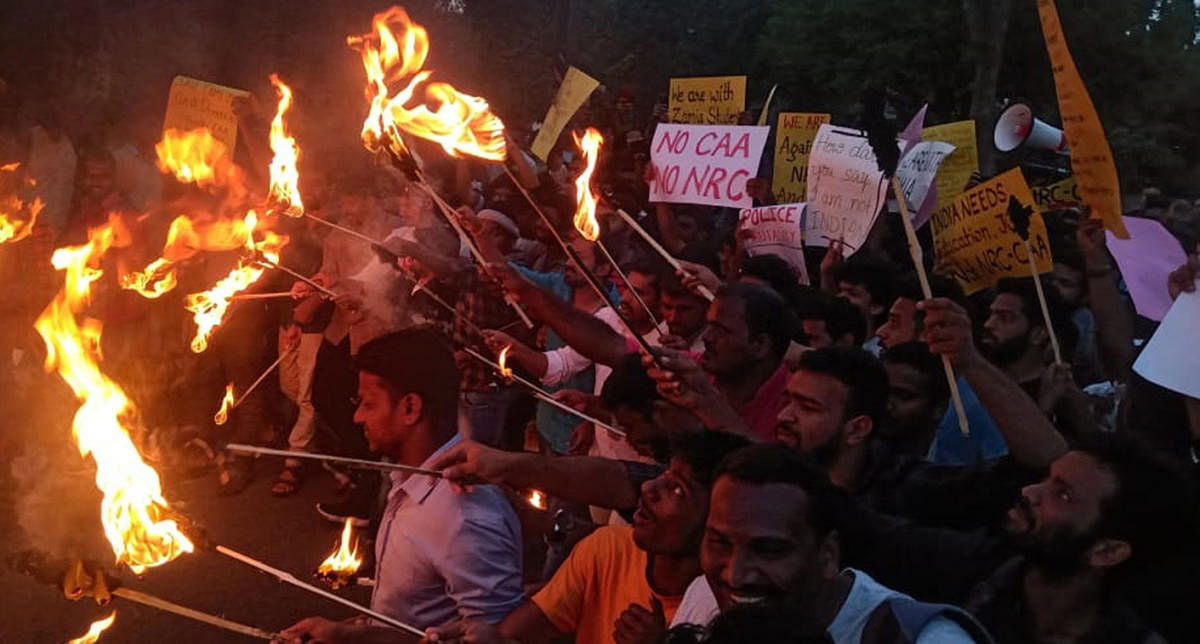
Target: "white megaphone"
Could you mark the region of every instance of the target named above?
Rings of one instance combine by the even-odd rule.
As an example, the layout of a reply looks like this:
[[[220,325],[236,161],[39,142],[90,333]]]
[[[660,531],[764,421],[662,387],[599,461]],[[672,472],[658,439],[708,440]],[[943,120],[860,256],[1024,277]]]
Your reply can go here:
[[[1068,144],[1063,131],[1034,117],[1029,106],[1021,103],[1014,103],[1005,109],[998,118],[994,131],[994,143],[996,148],[1003,152],[1008,152],[1022,146],[1029,146],[1034,148],[1050,150],[1062,155],[1069,154]]]

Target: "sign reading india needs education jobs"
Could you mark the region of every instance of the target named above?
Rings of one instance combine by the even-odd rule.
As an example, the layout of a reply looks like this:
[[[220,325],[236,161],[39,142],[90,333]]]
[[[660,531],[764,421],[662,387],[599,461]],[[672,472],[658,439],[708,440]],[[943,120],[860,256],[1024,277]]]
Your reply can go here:
[[[668,105],[670,123],[677,123],[717,125],[733,125],[737,123],[739,115],[745,110],[746,98],[746,76],[723,76],[716,77],[674,78],[670,80]]]
[[[718,126],[671,124],[658,124],[651,143],[651,158],[656,174],[650,185],[650,200],[657,202],[697,204],[744,208],[752,205],[752,198],[746,191],[747,180],[755,176],[770,128],[766,126]]]
[[[1044,222],[1022,173],[1019,168],[1014,168],[963,193],[951,203],[935,210],[931,218],[936,259],[935,271],[956,279],[968,294],[990,287],[1003,277],[1026,277],[1031,275],[1029,264],[1031,260],[1024,243],[1013,228],[1008,213],[1009,197],[1015,197],[1022,206],[1031,206],[1034,210],[1029,227],[1031,248],[1038,272],[1043,273],[1053,270],[1053,261]]]
[[[233,109],[233,99],[250,95],[246,91],[219,85],[181,75],[175,77],[171,85],[163,127],[163,131],[174,129],[184,131],[202,128],[209,129],[213,137],[225,145],[230,156],[234,152],[237,135],[237,119]]]
[[[782,112],[778,115],[772,189],[778,202],[785,203],[803,202],[806,194],[808,165],[813,141],[820,126],[831,122],[831,114],[815,113]]]

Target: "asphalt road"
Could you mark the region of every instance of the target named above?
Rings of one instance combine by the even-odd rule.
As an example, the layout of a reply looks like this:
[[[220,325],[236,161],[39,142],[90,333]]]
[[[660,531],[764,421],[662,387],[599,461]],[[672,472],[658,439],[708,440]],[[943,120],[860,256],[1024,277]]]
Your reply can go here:
[[[205,526],[213,540],[309,581],[317,565],[333,550],[340,528],[322,519],[314,510],[314,503],[331,497],[332,482],[328,476],[312,476],[295,496],[279,499],[268,492],[279,463],[274,459],[259,462],[257,479],[239,495],[226,498],[215,495],[215,474],[166,485],[168,498],[182,500],[186,514]],[[56,588],[15,573],[0,564],[0,643],[60,644],[84,633],[91,622],[116,610],[116,621],[100,640],[101,644],[164,642],[175,644],[261,641],[117,598],[108,607],[99,607],[89,598],[71,602]],[[213,552],[195,552],[146,573],[142,579],[131,579],[128,587],[202,611],[273,632],[312,614],[340,620],[354,613],[330,601],[282,583],[239,562]],[[368,587],[342,588],[337,592],[364,605],[370,600]],[[11,525],[0,527],[0,535],[11,543]]]

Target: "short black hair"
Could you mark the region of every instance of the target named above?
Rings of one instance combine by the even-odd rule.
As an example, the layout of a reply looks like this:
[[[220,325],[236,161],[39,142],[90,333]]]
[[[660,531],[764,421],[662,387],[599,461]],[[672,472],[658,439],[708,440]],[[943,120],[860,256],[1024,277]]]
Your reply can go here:
[[[1063,300],[1055,288],[1043,288],[1052,327],[1058,338],[1062,354],[1069,360],[1074,353],[1078,340],[1079,332],[1072,319],[1069,307]],[[1022,303],[1022,311],[1029,323],[1030,327],[1045,327],[1035,285],[1032,277],[1008,277],[999,279],[995,288],[996,295],[1007,294],[1017,297]]]
[[[967,299],[962,288],[955,279],[936,273],[929,273],[928,278],[933,297],[946,298],[967,308]],[[903,298],[919,302],[925,299],[918,276],[914,273],[910,273],[895,281],[893,292],[893,303],[896,299]]]
[[[870,294],[872,302],[881,306],[886,306],[891,303],[892,277],[895,271],[894,266],[884,258],[864,252],[849,257],[834,273],[834,284],[845,282],[862,286]]]
[[[611,373],[602,388],[601,401],[606,408],[613,410],[622,406],[628,407],[649,419],[653,417],[654,403],[661,398],[657,390],[656,382],[648,374],[642,363],[640,354],[630,352],[614,365]]]
[[[664,277],[670,272],[666,263],[658,257],[643,257],[628,263],[622,268],[627,275],[634,272],[652,277],[654,286],[657,292],[661,293],[664,282]]]
[[[409,394],[416,394],[421,398],[424,409],[429,410],[430,420],[436,423],[454,423],[457,415],[459,374],[451,347],[440,334],[428,329],[407,329],[387,334],[367,342],[360,348],[354,363],[357,369],[377,376],[384,380],[393,399]]]
[[[708,490],[716,479],[718,467],[726,456],[750,444],[750,440],[740,435],[719,431],[704,431],[684,434],[673,441],[670,452],[672,457],[681,460],[691,468],[693,477]]]
[[[888,380],[881,362],[870,353],[858,347],[830,347],[807,351],[800,356],[796,369],[832,376],[845,385],[849,392],[843,417],[848,418],[866,414],[878,428],[885,418],[888,393]]]
[[[836,528],[836,490],[830,480],[826,469],[821,467],[809,456],[779,443],[759,443],[742,448],[728,455],[720,464],[716,472],[716,478],[727,476],[738,481],[754,485],[780,484],[791,485],[802,489],[808,498],[807,520],[819,540]]]
[[[930,352],[928,345],[916,341],[899,344],[885,350],[881,357],[884,364],[901,364],[908,365],[916,369],[926,376],[930,399],[934,401],[943,401],[949,397],[949,385],[945,378],[940,357]]]
[[[748,257],[743,260],[741,268],[742,275],[756,278],[765,282],[778,293],[788,299],[799,283],[795,270],[787,261],[775,254],[764,254]]]
[[[782,296],[769,287],[750,282],[736,282],[723,285],[717,294],[717,298],[737,298],[743,303],[743,316],[749,332],[751,336],[766,334],[772,343],[773,355],[777,358],[783,358],[790,344],[793,327],[787,306]]]
[[[826,314],[824,319],[827,331],[832,339],[836,340],[847,334],[852,335],[854,345],[860,345],[866,340],[867,324],[863,312],[847,299],[826,294]]]

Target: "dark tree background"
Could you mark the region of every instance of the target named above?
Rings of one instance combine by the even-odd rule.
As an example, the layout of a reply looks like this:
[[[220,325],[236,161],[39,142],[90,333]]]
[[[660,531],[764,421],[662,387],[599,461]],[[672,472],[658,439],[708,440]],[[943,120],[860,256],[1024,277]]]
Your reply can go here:
[[[644,115],[672,75],[748,74],[750,106],[760,106],[772,83],[780,84],[773,109],[833,112],[836,121],[852,122],[864,86],[885,85],[899,117],[905,118],[923,103],[930,103],[929,124],[974,116],[979,122],[985,166],[992,161],[990,134],[998,100],[1016,98],[1029,102],[1046,121],[1058,123],[1053,83],[1032,0],[421,0],[404,4],[430,31],[433,44],[430,68],[463,89],[489,97],[502,117],[513,123],[540,120],[567,64],[577,65],[606,84],[609,102],[622,87],[632,88]],[[171,77],[181,73],[252,90],[269,98],[268,73],[275,70],[292,83],[298,94],[297,129],[310,148],[330,154],[351,154],[362,110],[362,74],[357,57],[344,46],[344,36],[368,30],[370,16],[387,4],[362,0],[290,0],[286,1],[10,0],[0,5],[0,76],[24,99],[26,115],[51,102],[65,108],[74,134],[111,127],[149,143],[156,137]],[[1193,192],[1200,183],[1200,54],[1198,9],[1193,0],[1057,0],[1070,47],[1107,130],[1127,191],[1153,184],[1170,191]]]

